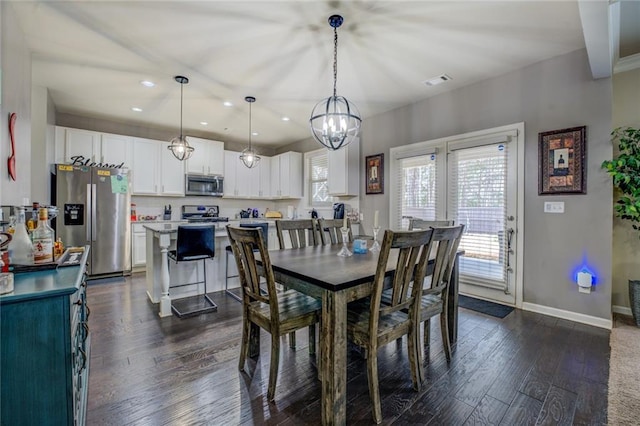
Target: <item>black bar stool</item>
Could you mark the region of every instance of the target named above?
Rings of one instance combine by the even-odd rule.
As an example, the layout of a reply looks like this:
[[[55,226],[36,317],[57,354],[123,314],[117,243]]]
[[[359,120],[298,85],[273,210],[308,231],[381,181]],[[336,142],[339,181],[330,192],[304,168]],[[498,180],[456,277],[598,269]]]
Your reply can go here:
[[[198,261],[202,260],[203,264],[203,280],[194,282],[170,285],[169,289],[204,283],[204,306],[201,300],[199,304],[194,302],[192,298],[188,298],[172,300],[172,311],[179,317],[184,317],[203,313],[217,311],[217,306],[207,293],[206,270],[206,260],[214,258],[215,254],[215,224],[198,224],[196,225],[182,225],[178,227],[176,246],[176,250],[170,250],[167,257],[177,263],[184,262]]]
[[[226,254],[225,265],[225,292],[232,297],[238,301],[242,301],[242,297],[231,290],[228,289],[228,284],[229,278],[239,277],[239,275],[229,275],[229,256],[233,256],[232,250],[230,245],[227,245],[225,249]],[[242,223],[238,226],[249,228],[262,228],[263,238],[265,243],[268,247],[268,223],[264,222],[255,222],[253,223]],[[237,288],[241,291],[241,287]]]

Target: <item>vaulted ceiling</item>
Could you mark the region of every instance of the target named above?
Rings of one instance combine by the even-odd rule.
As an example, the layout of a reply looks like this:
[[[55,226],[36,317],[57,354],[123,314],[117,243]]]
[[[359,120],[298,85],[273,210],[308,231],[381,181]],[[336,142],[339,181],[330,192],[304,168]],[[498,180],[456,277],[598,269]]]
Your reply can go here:
[[[597,48],[603,48],[599,35],[604,21],[597,10],[593,13],[597,32],[583,25],[585,17],[579,1],[260,1],[11,1],[33,54],[33,84],[47,87],[58,112],[166,128],[179,128],[180,86],[173,77],[184,74],[191,80],[184,88],[184,131],[208,132],[211,138],[232,141],[247,141],[249,128],[247,94],[257,98],[252,111],[253,144],[277,146],[309,138],[308,119],[314,104],[333,93],[333,31],[326,19],[335,12],[346,19],[338,31],[337,92],[357,105],[364,119],[426,98],[585,47],[593,57],[586,30],[594,34]],[[639,2],[625,1],[621,6],[630,8],[618,17],[620,23],[631,22],[620,29],[619,56],[634,56],[640,51],[640,36],[632,14],[640,11]],[[452,80],[437,86],[426,86],[425,80],[445,74]],[[156,83],[151,89],[140,84],[143,79]]]

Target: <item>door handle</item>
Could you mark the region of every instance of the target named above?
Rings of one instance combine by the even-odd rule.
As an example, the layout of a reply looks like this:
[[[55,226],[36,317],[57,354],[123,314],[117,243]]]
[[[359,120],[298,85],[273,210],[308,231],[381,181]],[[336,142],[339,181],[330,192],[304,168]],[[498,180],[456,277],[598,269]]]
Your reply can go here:
[[[90,215],[92,212],[90,211],[91,201],[91,184],[87,184],[86,187],[86,207],[85,211],[86,241],[91,241],[91,234]]]
[[[97,202],[96,198],[97,194],[97,185],[92,183],[91,188],[91,212],[92,210],[91,218],[92,222],[91,223],[91,240],[96,242],[96,237],[97,231],[96,233],[97,223]]]

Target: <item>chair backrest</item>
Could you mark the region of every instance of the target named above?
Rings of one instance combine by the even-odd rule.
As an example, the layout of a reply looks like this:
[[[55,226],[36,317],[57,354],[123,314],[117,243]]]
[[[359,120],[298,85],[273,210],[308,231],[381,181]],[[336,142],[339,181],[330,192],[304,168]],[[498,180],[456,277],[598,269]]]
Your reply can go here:
[[[279,323],[279,315],[276,286],[269,255],[261,227],[247,228],[234,227],[228,224],[227,231],[231,248],[237,265],[242,290],[243,304],[246,306],[256,300],[270,305],[270,316],[273,323]],[[263,294],[261,290],[261,277],[265,278],[267,294]],[[259,269],[256,260],[257,253],[260,257],[263,268]]]
[[[447,289],[450,281],[457,252],[464,230],[464,225],[433,228],[433,242],[435,250],[435,260],[429,288],[423,289],[423,295],[430,294],[440,294],[444,301],[447,295]]]
[[[410,218],[408,230],[424,229],[428,229],[431,227],[438,227],[453,226],[455,221],[451,220],[427,220],[416,218]]]
[[[426,274],[428,265],[433,233],[432,229],[416,231],[397,231],[385,230],[378,261],[371,297],[370,328],[370,336],[376,336],[378,328],[378,321],[381,315],[404,310],[409,310],[409,317],[417,322],[419,317],[419,310],[421,295],[421,286],[412,286],[413,281],[423,282]],[[381,304],[388,261],[392,250],[397,250],[397,258],[392,281],[392,297],[388,304]]]
[[[264,240],[266,246],[268,247],[268,223],[264,222],[254,222],[250,223],[240,223],[240,227],[249,228],[260,228],[262,229],[262,233]]]
[[[179,261],[189,260],[190,257],[202,257],[200,256],[214,257],[215,253],[215,224],[199,224],[195,225],[178,225],[176,247],[176,259]]]
[[[318,226],[322,245],[333,244],[343,244],[343,239],[341,230],[344,224],[343,219],[326,219],[322,218],[318,220]],[[353,235],[351,225],[351,220],[347,218],[348,242],[353,242]]]
[[[289,234],[289,238],[292,248],[300,248],[308,246],[313,246],[320,245],[321,241],[317,229],[317,223],[315,219],[297,219],[295,220],[276,220],[276,227],[280,249],[284,249],[286,247],[285,236],[285,230]]]

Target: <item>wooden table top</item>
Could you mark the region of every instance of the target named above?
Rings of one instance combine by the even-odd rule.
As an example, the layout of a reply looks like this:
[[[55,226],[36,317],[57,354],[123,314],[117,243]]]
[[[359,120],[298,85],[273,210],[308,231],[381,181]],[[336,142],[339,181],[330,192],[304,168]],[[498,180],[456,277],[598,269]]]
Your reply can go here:
[[[336,255],[342,247],[341,243],[334,245],[324,245],[293,249],[268,251],[274,271],[284,272],[290,275],[322,288],[334,291],[346,289],[367,282],[372,282],[375,274],[378,260],[378,253],[367,252],[363,254],[354,254],[349,257],[341,257]],[[391,274],[395,268],[396,254],[392,252],[388,261],[387,274]],[[351,251],[353,245],[349,244]]]

